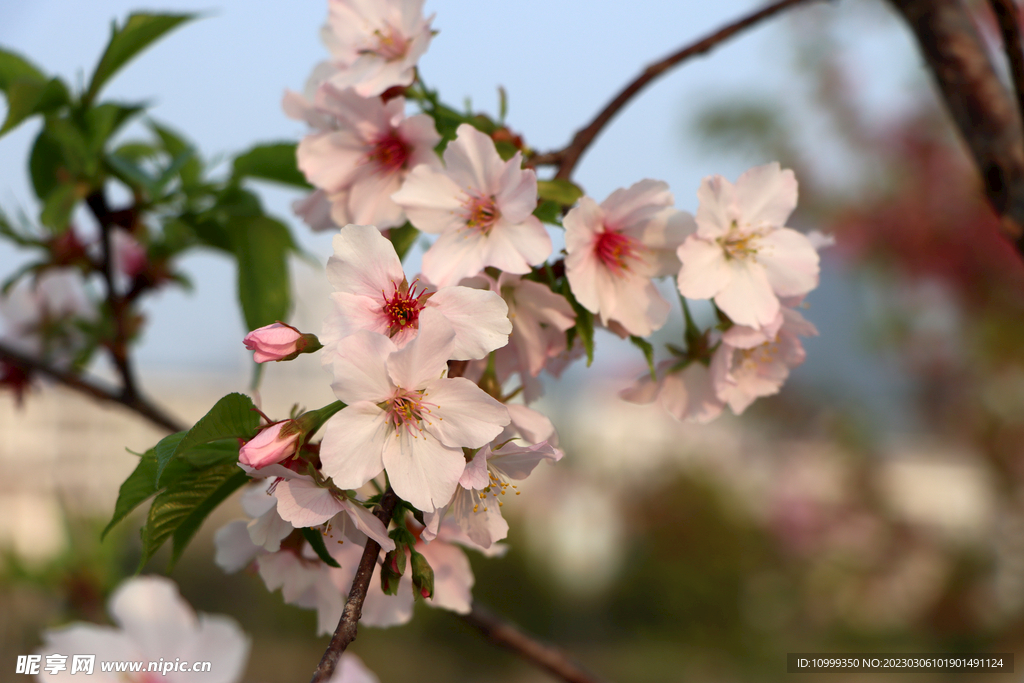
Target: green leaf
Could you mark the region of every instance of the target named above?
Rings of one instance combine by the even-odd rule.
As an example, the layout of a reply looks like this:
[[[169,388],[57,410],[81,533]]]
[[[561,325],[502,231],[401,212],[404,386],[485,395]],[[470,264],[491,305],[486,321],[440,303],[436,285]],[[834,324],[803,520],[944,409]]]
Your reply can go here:
[[[205,518],[216,506],[248,481],[248,476],[234,464],[226,463],[209,468],[191,471],[178,479],[156,496],[150,509],[146,524],[142,530],[143,551],[139,567],[139,571],[167,539],[173,536],[173,548],[170,566],[174,565]]]
[[[283,142],[258,145],[235,158],[233,166],[233,176],[238,179],[249,177],[276,182],[304,189],[313,189],[297,166],[296,153],[296,143],[287,143]]]
[[[309,527],[304,527],[300,529],[303,536],[309,543],[320,559],[329,566],[336,568],[340,568],[340,566],[329,553],[327,549],[321,533],[314,529]]]
[[[40,222],[51,229],[56,233],[63,233],[68,226],[74,209],[81,197],[79,193],[77,184],[71,183],[66,183],[57,186],[46,198],[40,215]]]
[[[550,200],[543,200],[539,204],[532,214],[542,221],[548,223],[561,226],[561,205],[557,202]]]
[[[21,80],[11,83],[7,91],[7,104],[8,108],[7,117],[3,125],[0,129],[0,137],[33,115],[49,113],[69,103],[69,94],[67,88],[58,77],[45,82]]]
[[[654,348],[649,342],[641,337],[631,335],[629,338],[634,345],[641,349],[647,362],[652,380],[657,381],[656,369],[654,362]]]
[[[555,202],[563,206],[571,206],[585,193],[575,184],[568,180],[558,178],[550,180],[537,180],[538,195],[541,200],[547,200]]]
[[[29,169],[34,191],[40,200],[46,198],[58,184],[58,170],[62,167],[63,158],[60,145],[49,131],[44,128],[37,137],[30,154],[29,163]]]
[[[413,245],[420,234],[419,230],[414,227],[408,220],[405,224],[399,227],[390,229],[389,234],[389,238],[400,260],[403,260],[408,251]]]
[[[135,469],[121,485],[113,516],[111,520],[101,534],[101,540],[117,524],[122,521],[137,507],[160,490],[156,485],[157,463],[155,449],[151,449],[140,457],[139,463]],[[171,465],[164,474],[165,482],[174,482],[193,468],[187,463],[180,461]]]
[[[280,222],[265,216],[232,219],[229,223],[229,231],[233,249],[238,263],[238,295],[248,330],[253,330],[280,320],[286,320],[291,307],[291,299],[287,257],[289,252],[294,250],[294,244],[287,227]]]
[[[94,153],[102,150],[111,136],[115,133],[127,122],[139,113],[145,110],[145,105],[139,104],[124,104],[107,102],[89,109],[85,112],[85,124],[89,146]]]
[[[105,156],[105,161],[111,172],[120,180],[131,188],[144,190],[152,196],[156,185],[156,179],[152,178],[143,168],[132,159],[122,156],[117,152],[113,152]]]
[[[169,155],[175,159],[184,154],[189,154],[188,160],[180,168],[179,173],[183,186],[187,188],[198,184],[202,176],[203,167],[202,162],[192,145],[172,130],[155,122],[150,121],[149,126],[158,137]]]
[[[83,104],[88,105],[94,100],[105,83],[138,54],[165,34],[185,22],[196,17],[192,14],[163,14],[135,13],[130,15],[124,25],[119,27],[116,23],[112,24],[111,38],[92,76],[89,86],[82,99]]]
[[[156,451],[158,463],[157,480],[159,484],[164,470],[176,455],[185,454],[199,446],[231,438],[250,439],[256,432],[259,425],[259,416],[250,397],[237,393],[232,393],[221,398],[187,433],[170,435],[157,444]]]
[[[571,350],[575,335],[579,337],[586,353],[588,367],[592,364],[594,356],[594,329],[593,314],[579,303],[572,293],[567,279],[562,281],[562,293],[576,312],[576,325],[567,331],[567,345]]]
[[[47,81],[46,75],[26,59],[15,53],[0,49],[0,89],[7,93],[12,84],[23,81],[42,83]]]
[[[59,147],[61,163],[67,170],[69,176],[76,179],[93,178],[99,169],[100,155],[91,150],[82,129],[67,119],[48,119],[46,126],[46,130]]]

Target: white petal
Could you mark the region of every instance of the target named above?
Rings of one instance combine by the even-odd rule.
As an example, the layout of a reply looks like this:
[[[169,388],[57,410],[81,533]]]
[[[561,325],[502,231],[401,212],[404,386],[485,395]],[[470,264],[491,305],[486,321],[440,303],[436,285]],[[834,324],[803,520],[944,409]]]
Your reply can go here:
[[[385,412],[373,403],[359,402],[348,406],[330,418],[326,424],[320,454],[324,474],[331,477],[337,486],[344,489],[358,488],[380,473],[384,468],[381,454],[385,442],[394,435],[394,428],[389,426]]]
[[[405,278],[401,263],[391,242],[372,225],[345,225],[332,241],[334,254],[327,261],[327,277],[335,290],[380,300],[384,291],[390,294]]]
[[[403,348],[390,355],[387,362],[387,370],[391,379],[396,386],[408,389],[419,389],[443,375],[447,367],[455,341],[455,330],[440,311],[435,308],[426,308],[419,314],[419,331],[416,337]]]
[[[474,577],[468,560],[462,550],[455,546],[435,540],[428,544],[418,544],[416,548],[428,561],[434,573],[434,591],[432,599],[427,601],[427,604],[462,614],[470,613],[472,601],[471,589],[474,583]]]
[[[770,325],[779,312],[779,302],[768,281],[763,268],[756,264],[752,264],[734,259],[729,262],[733,275],[728,285],[714,297],[717,306],[735,323],[752,327],[760,327]]]
[[[338,398],[347,404],[363,401],[379,402],[389,397],[393,390],[387,371],[387,358],[397,350],[395,344],[383,335],[360,330],[340,340],[336,348],[337,352],[331,366],[334,378],[331,386]]]
[[[677,255],[682,264],[678,279],[678,289],[683,296],[692,299],[708,299],[714,297],[728,285],[733,275],[723,247],[715,243],[692,235],[678,248]]]
[[[395,549],[395,543],[388,535],[387,529],[381,521],[368,509],[356,502],[345,500],[342,504],[348,516],[359,530],[378,543],[383,551],[388,552]]]
[[[797,183],[793,170],[783,170],[777,162],[768,164],[750,169],[741,175],[736,184],[736,200],[744,221],[753,226],[783,226],[797,204]]]
[[[509,424],[510,418],[506,408],[466,378],[438,379],[429,385],[423,395],[423,399],[437,406],[432,413],[432,420],[424,428],[436,436],[442,443],[455,448],[480,448],[501,432],[503,426]]]
[[[451,360],[481,359],[492,351],[506,345],[513,326],[508,317],[508,306],[498,293],[466,287],[455,286],[440,289],[428,300],[427,305],[438,309],[453,327],[455,334],[454,346],[451,352]]]
[[[461,448],[450,448],[443,445],[435,438],[425,432],[414,435],[405,430],[399,430],[396,437],[389,438],[384,445],[383,462],[395,493],[422,511],[429,512],[446,503],[451,499],[466,463]]]
[[[233,573],[246,567],[259,552],[260,548],[251,541],[247,527],[247,522],[243,520],[235,520],[220,528],[215,534],[215,564],[227,573]]]
[[[294,479],[279,482],[274,493],[278,501],[277,510],[282,519],[290,523],[297,528],[317,526],[327,521],[344,509],[344,505],[328,489],[317,486],[314,482],[308,479]]]
[[[769,282],[777,295],[786,297],[804,294],[815,288],[818,284],[819,266],[819,256],[811,242],[805,235],[787,228],[782,228],[769,233],[762,238],[757,256],[759,262],[763,265]]]

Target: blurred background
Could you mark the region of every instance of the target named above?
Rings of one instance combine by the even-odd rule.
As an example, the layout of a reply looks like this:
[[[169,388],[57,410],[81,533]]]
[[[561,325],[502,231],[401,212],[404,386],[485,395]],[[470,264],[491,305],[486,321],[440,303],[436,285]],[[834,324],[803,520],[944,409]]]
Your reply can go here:
[[[1024,638],[1024,268],[998,232],[977,178],[932,91],[907,31],[882,1],[809,4],[728,42],[657,81],[617,118],[583,159],[575,180],[596,199],[647,176],[668,181],[679,208],[694,211],[699,180],[716,172],[733,180],[748,167],[775,159],[798,173],[801,201],[790,225],[835,235],[805,314],[822,334],[806,341],[807,359],[777,396],[757,401],[741,418],[724,417],[705,427],[676,423],[657,406],[637,407],[616,398],[645,368],[638,350],[602,333],[592,368],[573,367],[539,404],[556,422],[567,457],[556,467],[541,467],[505,512],[512,528],[505,560],[474,558],[475,596],[542,638],[559,644],[611,681],[770,681],[784,679],[787,652],[1013,652]],[[105,596],[138,562],[138,515],[97,541],[135,456],[163,436],[125,411],[98,406],[59,387],[39,384],[19,407],[11,393],[0,394],[0,667],[39,646],[41,630],[76,620],[105,621]],[[161,41],[111,82],[109,95],[155,103],[151,114],[189,136],[208,157],[235,152],[258,141],[297,140],[305,130],[279,110],[284,88],[298,89],[325,53],[316,34],[327,12],[323,3],[222,2],[212,7],[176,0],[143,9],[127,0],[79,3],[39,0],[0,6],[0,44],[77,83],[90,70],[107,39],[109,22],[135,9],[202,12],[206,17]],[[509,125],[539,151],[560,147],[640,68],[758,6],[747,1],[606,3],[526,1],[499,5],[426,0],[439,33],[421,63],[424,78],[450,101],[497,113],[499,84],[509,92]],[[225,392],[247,389],[251,370],[229,262],[210,253],[184,262],[196,292],[165,291],[151,303],[139,358],[144,388],[183,421],[195,421]],[[255,575],[225,575],[212,563],[214,530],[242,513],[233,499],[210,519],[171,575],[197,610],[233,615],[255,639],[247,683],[305,680],[328,640],[314,637],[315,615],[283,604]],[[386,630],[363,628],[353,649],[384,681],[534,681],[546,677],[494,648],[456,618],[420,605],[410,625]],[[268,186],[262,195],[268,208],[286,219],[313,260],[293,262],[297,327],[318,330],[330,291],[322,272],[331,235],[313,234],[289,214],[295,194]],[[335,398],[315,357],[266,369],[261,395],[266,413],[282,418],[294,402],[315,408]],[[0,207],[36,215],[24,161],[36,130],[28,124],[0,140]],[[976,13],[1001,65],[1000,47],[984,2]],[[19,253],[0,244],[0,275],[19,267]],[[681,340],[679,311],[655,341]],[[916,674],[915,681],[973,680],[973,676]],[[160,573],[168,557],[159,555],[146,570]]]

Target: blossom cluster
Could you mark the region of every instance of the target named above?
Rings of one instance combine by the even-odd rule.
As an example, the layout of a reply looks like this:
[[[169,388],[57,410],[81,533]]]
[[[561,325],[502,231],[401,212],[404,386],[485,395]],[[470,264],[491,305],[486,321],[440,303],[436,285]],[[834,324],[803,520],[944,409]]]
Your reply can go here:
[[[683,345],[669,345],[670,356],[622,393],[628,401],[660,402],[678,419],[707,422],[728,406],[740,414],[757,398],[775,393],[805,354],[799,338],[817,333],[797,309],[818,282],[821,239],[785,226],[798,201],[795,174],[775,162],[746,171],[735,184],[715,175],[700,184],[696,216],[678,209],[666,182],[645,178],[598,201],[586,195],[562,202],[562,217],[538,212],[541,191],[524,146],[499,151],[494,131],[466,119],[444,140],[435,125],[435,108],[415,68],[429,42],[432,30],[419,2],[363,3],[333,0],[323,35],[333,59],[317,67],[304,94],[286,93],[284,111],[312,127],[297,149],[297,164],[316,190],[294,208],[315,229],[336,231],[325,274],[332,287],[331,308],[318,337],[280,323],[252,331],[244,340],[257,362],[288,360],[317,350],[338,402],[334,407],[267,424],[240,449],[240,464],[258,481],[242,498],[248,518],[219,531],[217,563],[230,572],[254,563],[269,589],[281,588],[285,601],[317,610],[321,632],[332,630],[368,538],[380,544],[380,577],[362,606],[365,624],[394,625],[410,618],[414,594],[433,598],[433,605],[468,612],[473,578],[462,548],[498,555],[510,528],[501,514],[503,502],[542,461],[556,462],[563,456],[552,421],[529,405],[543,392],[542,372],[557,376],[574,360],[592,352],[594,326],[640,342],[667,323],[672,309],[657,281],[674,277],[687,324]],[[423,255],[422,274],[409,280],[392,239],[401,231],[437,235]],[[719,324],[701,332],[690,317],[687,300],[710,300]],[[401,501],[389,528],[370,512],[388,487]],[[538,215],[564,231],[565,252],[553,255],[553,240]],[[424,113],[406,116],[407,96],[421,104]],[[309,529],[325,540],[311,543]],[[310,439],[322,427],[320,442]]]

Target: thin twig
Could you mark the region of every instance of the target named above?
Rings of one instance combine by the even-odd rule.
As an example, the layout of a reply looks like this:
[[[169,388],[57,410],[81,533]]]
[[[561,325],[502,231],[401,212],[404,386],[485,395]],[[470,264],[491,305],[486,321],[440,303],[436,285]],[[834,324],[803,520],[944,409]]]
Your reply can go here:
[[[1022,44],[1019,9],[1013,0],[990,0],[990,4],[996,17],[1001,32],[1005,52],[1010,66],[1012,78],[1017,99],[1018,113],[1024,122],[1024,48]]]
[[[559,649],[539,642],[516,626],[504,620],[475,601],[469,614],[459,616],[463,621],[480,631],[483,636],[493,644],[508,649],[526,661],[554,675],[567,683],[599,683],[600,679],[586,671]]]
[[[0,344],[0,357],[25,370],[42,374],[78,392],[103,402],[117,403],[135,412],[157,426],[172,432],[184,431],[185,427],[172,417],[137,393],[133,395],[95,380],[85,378],[75,371],[59,369],[45,362],[22,353],[4,344]]]
[[[101,270],[107,294],[106,298],[113,324],[114,333],[108,347],[115,366],[119,372],[126,396],[133,397],[137,395],[137,387],[128,351],[128,328],[126,316],[130,311],[130,305],[127,299],[119,294],[115,288],[112,240],[112,231],[114,227],[113,216],[103,190],[99,189],[93,192],[86,198],[86,202],[100,226],[100,232],[102,253]]]
[[[555,178],[568,179],[584,153],[601,131],[622,108],[651,81],[691,57],[703,54],[734,35],[790,7],[808,2],[810,0],[780,0],[721,29],[661,60],[648,66],[641,74],[621,90],[589,124],[577,132],[568,146],[558,151],[535,155],[529,160],[532,166],[553,165],[558,167]]]
[[[321,683],[331,679],[339,659],[347,647],[356,637],[361,611],[377,561],[381,547],[374,539],[368,538],[364,552],[357,568],[348,599],[335,632],[313,676],[311,683]],[[380,507],[373,513],[387,528],[391,520],[398,498],[390,486],[381,499]]]
[[[1003,232],[1014,241],[1018,252],[1024,255],[1024,134],[1018,109],[994,69],[983,41],[968,11],[959,0],[889,0],[908,23],[944,100],[949,113],[975,160],[989,201],[1000,217]]]

